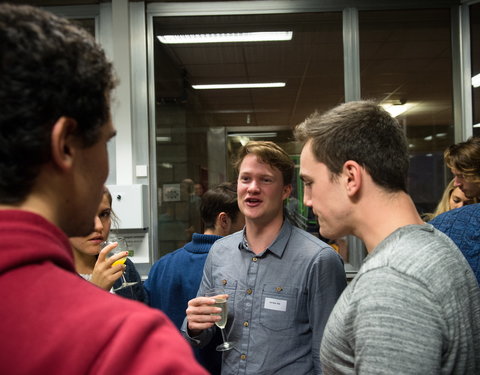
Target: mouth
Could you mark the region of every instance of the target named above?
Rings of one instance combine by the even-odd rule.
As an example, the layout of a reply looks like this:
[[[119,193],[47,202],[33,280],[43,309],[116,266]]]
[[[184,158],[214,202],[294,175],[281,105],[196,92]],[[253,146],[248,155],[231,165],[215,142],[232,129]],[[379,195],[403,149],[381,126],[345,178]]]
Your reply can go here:
[[[262,200],[261,200],[257,198],[253,198],[249,197],[251,198],[246,198],[244,201],[247,206],[252,207],[258,206],[258,205],[262,203]]]
[[[96,236],[91,238],[87,241],[92,242],[96,244],[99,244],[103,242],[104,242],[104,240],[102,236]]]

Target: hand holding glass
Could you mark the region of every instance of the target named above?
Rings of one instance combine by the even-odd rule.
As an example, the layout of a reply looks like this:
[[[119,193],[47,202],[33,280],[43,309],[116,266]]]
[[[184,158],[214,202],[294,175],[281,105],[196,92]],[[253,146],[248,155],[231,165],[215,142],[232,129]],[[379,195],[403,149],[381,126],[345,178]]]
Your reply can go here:
[[[220,307],[223,310],[219,313],[215,313],[211,315],[217,315],[222,316],[220,320],[214,323],[220,328],[223,340],[223,343],[217,346],[216,349],[218,351],[227,351],[233,349],[232,343],[228,342],[225,335],[224,329],[226,325],[227,321],[228,313],[228,307],[226,293],[221,289],[211,289],[206,292],[205,296],[215,299],[215,304],[211,306]]]
[[[118,254],[122,252],[124,252],[128,251],[128,246],[126,240],[122,237],[117,237],[112,239],[112,241],[106,241],[105,244],[106,245],[110,244],[114,242],[117,242],[117,246],[110,252],[110,256]],[[122,275],[122,285],[119,287],[112,290],[115,291],[137,284],[139,282],[127,282],[125,278],[123,272]],[[112,267],[118,264],[125,264],[127,257],[122,257],[122,258],[115,261],[112,265]]]

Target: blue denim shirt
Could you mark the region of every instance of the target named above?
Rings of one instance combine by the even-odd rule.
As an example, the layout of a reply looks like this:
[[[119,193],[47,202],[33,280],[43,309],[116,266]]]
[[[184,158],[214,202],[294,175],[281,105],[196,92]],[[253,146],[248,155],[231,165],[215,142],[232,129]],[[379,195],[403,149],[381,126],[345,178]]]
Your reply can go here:
[[[229,295],[228,306],[228,321],[225,329],[229,341],[234,343],[234,349],[223,353],[222,374],[321,374],[319,354],[321,339],[329,314],[346,285],[346,276],[341,258],[331,247],[285,220],[278,237],[265,251],[258,255],[249,250],[242,231],[218,240],[212,247],[206,262],[203,276],[198,295],[203,295],[205,290],[215,286],[222,286]],[[216,326],[204,331],[198,336],[194,338],[189,337],[186,331],[186,320],[182,328],[184,335],[192,344],[202,346],[209,341]]]

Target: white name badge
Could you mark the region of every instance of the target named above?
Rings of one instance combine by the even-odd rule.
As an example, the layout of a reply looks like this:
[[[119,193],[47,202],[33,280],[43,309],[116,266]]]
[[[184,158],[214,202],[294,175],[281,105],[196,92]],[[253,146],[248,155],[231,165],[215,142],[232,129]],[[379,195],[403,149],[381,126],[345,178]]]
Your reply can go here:
[[[265,298],[264,308],[267,309],[278,311],[286,311],[287,307],[287,302],[286,300],[282,300],[266,297],[268,298]]]

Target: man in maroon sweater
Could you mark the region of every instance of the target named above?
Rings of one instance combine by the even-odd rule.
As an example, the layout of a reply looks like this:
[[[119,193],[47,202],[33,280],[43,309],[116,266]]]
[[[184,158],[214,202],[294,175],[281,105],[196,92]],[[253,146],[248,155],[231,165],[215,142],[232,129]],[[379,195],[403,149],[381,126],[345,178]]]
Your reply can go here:
[[[191,349],[164,314],[137,303],[108,293],[85,281],[75,273],[68,236],[84,236],[92,231],[94,214],[99,204],[108,170],[107,142],[115,133],[110,114],[110,98],[114,83],[112,68],[101,49],[88,34],[64,20],[34,8],[0,5],[0,291],[0,373],[8,374],[207,374],[195,361]]]

